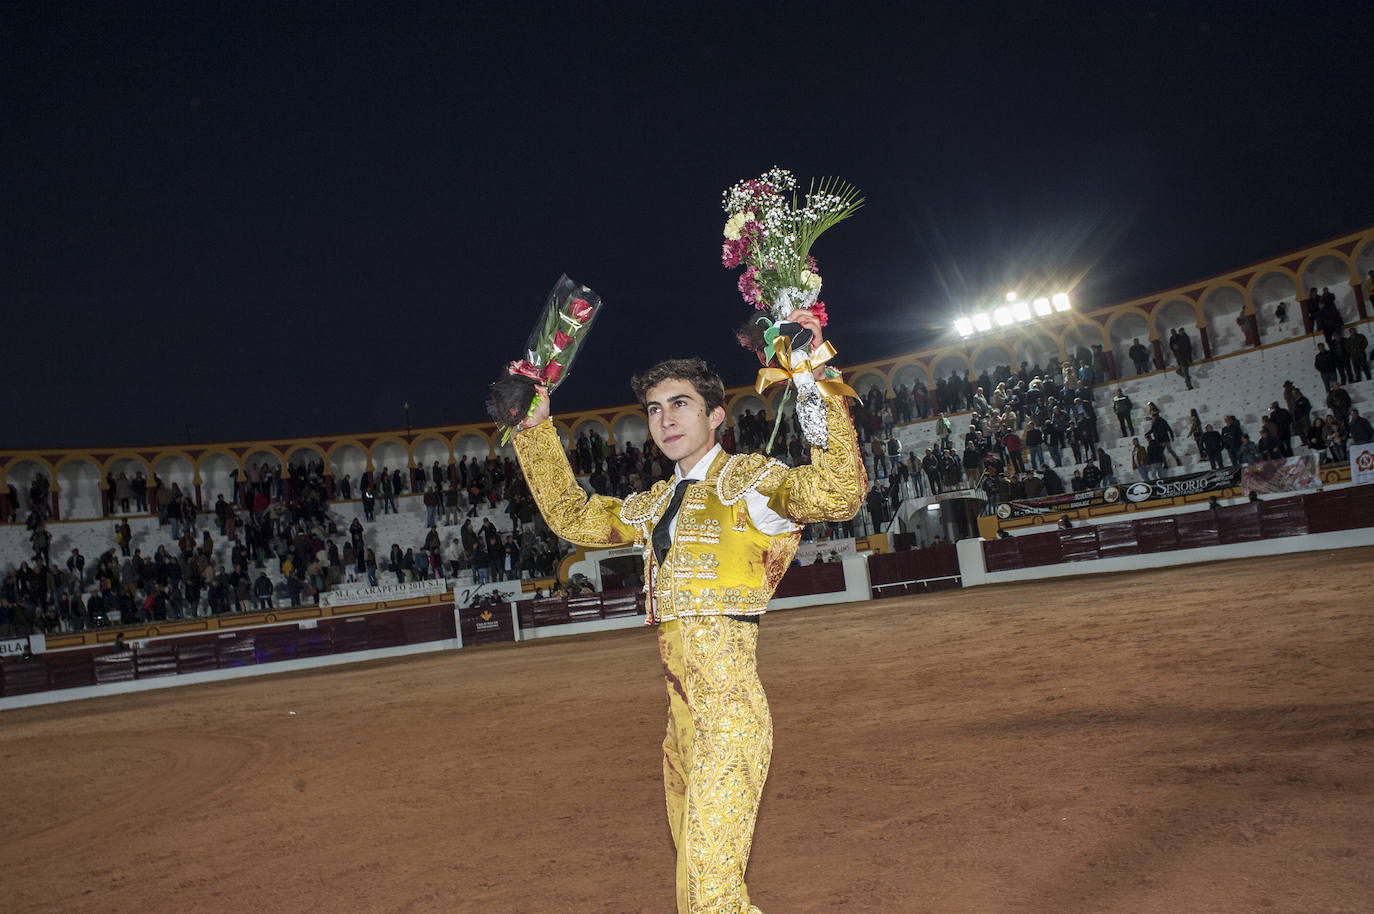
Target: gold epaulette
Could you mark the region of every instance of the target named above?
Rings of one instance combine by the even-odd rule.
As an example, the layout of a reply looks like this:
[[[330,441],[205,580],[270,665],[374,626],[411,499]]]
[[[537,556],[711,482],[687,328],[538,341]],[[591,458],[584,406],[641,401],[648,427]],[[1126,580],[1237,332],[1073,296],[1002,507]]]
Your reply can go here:
[[[787,466],[779,461],[760,454],[740,454],[730,458],[720,473],[717,482],[717,494],[723,504],[729,506],[737,502],[748,492],[761,487],[768,488],[771,482],[775,488],[788,471]]]
[[[659,480],[647,491],[633,494],[624,499],[620,513],[620,521],[633,526],[641,526],[657,518],[666,507],[666,502],[672,487],[667,480]],[[660,505],[660,501],[665,503]]]

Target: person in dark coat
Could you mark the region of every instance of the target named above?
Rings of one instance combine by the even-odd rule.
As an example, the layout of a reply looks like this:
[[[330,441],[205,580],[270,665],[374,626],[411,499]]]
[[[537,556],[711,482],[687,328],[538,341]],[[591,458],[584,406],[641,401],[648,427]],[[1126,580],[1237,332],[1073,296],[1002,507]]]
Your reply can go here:
[[[1220,469],[1224,467],[1223,456],[1224,446],[1221,433],[1214,429],[1211,424],[1207,424],[1199,440],[1200,446],[1209,462],[1212,469]]]
[[[1272,401],[1267,415],[1274,428],[1276,438],[1285,457],[1292,456],[1291,440],[1293,421],[1292,413],[1279,405],[1278,401]]]

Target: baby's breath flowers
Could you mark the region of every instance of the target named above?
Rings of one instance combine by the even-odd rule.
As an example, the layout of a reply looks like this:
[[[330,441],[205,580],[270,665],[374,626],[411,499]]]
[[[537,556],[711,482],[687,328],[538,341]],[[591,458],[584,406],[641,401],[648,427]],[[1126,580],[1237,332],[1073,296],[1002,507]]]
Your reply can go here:
[[[723,231],[722,262],[725,267],[744,267],[738,285],[743,299],[759,310],[770,310],[779,321],[795,308],[810,307],[817,301],[822,281],[815,261],[808,252],[821,233],[853,214],[864,202],[855,187],[832,177],[813,182],[799,205],[797,197],[797,180],[790,171],[775,166],[758,177],[737,183],[723,193],[723,209],[729,215]]]

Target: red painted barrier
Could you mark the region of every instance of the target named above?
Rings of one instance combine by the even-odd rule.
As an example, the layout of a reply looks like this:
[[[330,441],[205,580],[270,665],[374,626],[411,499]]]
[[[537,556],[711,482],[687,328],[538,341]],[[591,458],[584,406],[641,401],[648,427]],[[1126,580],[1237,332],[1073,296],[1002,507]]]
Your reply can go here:
[[[12,695],[229,668],[454,638],[456,633],[452,609],[448,606],[427,606],[322,620],[316,629],[287,625],[157,640],[144,647],[115,652],[109,647],[36,654],[29,660],[8,659],[0,663],[0,696]]]
[[[1005,539],[986,541],[982,544],[986,571],[994,572],[1066,562],[1165,552],[1181,549],[1250,542],[1265,539],[1344,530],[1374,525],[1374,486],[1366,485],[1332,491],[1323,491],[1163,516],[1150,516],[1063,531],[1056,530]]]
[[[783,598],[825,593],[843,592],[845,588],[843,565],[838,562],[827,562],[792,567],[787,570],[775,591],[774,598]]]
[[[871,589],[874,597],[887,597],[962,586],[956,546],[950,544],[869,556],[868,563]]]
[[[586,621],[625,617],[645,614],[644,595],[640,588],[625,588],[571,597],[552,597],[518,602],[519,620],[522,629],[527,629]]]

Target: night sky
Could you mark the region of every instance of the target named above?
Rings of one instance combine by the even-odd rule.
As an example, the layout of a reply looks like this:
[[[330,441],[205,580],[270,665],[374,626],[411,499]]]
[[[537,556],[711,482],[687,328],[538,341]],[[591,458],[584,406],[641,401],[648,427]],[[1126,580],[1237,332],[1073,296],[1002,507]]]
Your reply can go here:
[[[1360,4],[1036,4],[875,13],[859,5],[778,5],[765,17],[740,4],[654,12],[643,6],[487,4],[335,4],[8,4],[0,15],[3,376],[6,403],[0,447],[148,444],[354,432],[401,427],[406,400],[414,427],[482,420],[485,387],[504,360],[516,357],[548,290],[563,271],[597,290],[608,303],[554,410],[629,402],[628,375],[665,356],[705,355],[731,384],[748,382],[758,365],[730,335],[749,312],[719,260],[722,190],[777,163],[807,177],[837,174],[862,188],[869,205],[816,243],[839,363],[876,358],[940,341],[959,312],[1015,288],[1073,283],[1076,307],[1108,304],[1228,269],[1374,222],[1374,33]]]

